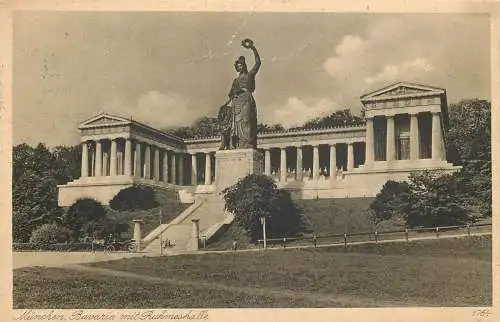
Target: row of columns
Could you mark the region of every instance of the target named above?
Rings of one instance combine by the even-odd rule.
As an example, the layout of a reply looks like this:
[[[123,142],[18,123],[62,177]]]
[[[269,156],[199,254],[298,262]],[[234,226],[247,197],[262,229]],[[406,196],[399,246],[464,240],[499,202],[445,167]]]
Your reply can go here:
[[[178,162],[183,159],[184,154],[171,151],[142,142],[125,139],[123,173],[118,173],[117,168],[118,152],[116,139],[111,139],[109,154],[104,153],[102,140],[95,140],[95,148],[91,162],[94,166],[91,176],[99,177],[108,175],[102,165],[108,165],[108,156],[109,158],[109,176],[115,176],[120,175],[142,177],[159,181],[167,182],[170,173],[170,183],[180,185],[184,185],[184,162]],[[82,143],[81,177],[89,177],[89,143],[92,141],[87,141]],[[211,154],[207,152],[205,155],[205,175],[204,184],[209,185],[212,183],[212,165]],[[191,181],[192,184],[197,184],[197,175],[198,171],[196,154],[191,154],[192,158]],[[160,178],[160,167],[162,167],[163,178]],[[153,167],[151,170],[151,156],[153,159]],[[144,145],[144,155],[142,155],[142,149]],[[134,149],[131,148],[134,143]]]
[[[440,113],[434,111],[432,114],[432,160],[442,160],[444,155],[442,143],[443,139],[442,134]],[[416,160],[420,158],[419,152],[420,150],[420,141],[418,113],[414,114],[410,114],[410,160]],[[386,154],[386,161],[392,161],[396,159],[395,136],[395,123],[394,121],[395,115],[385,115],[387,121]],[[374,133],[373,118],[366,118],[366,164],[369,165],[374,161]]]
[[[209,153],[204,153],[205,157],[205,168],[204,183],[205,185],[209,185],[213,182],[211,182],[212,178],[211,173],[212,175],[212,161],[211,154]],[[198,180],[197,181],[198,175],[198,169],[196,153],[192,153],[191,156],[191,185],[196,185]]]
[[[313,145],[313,158],[312,173],[313,179],[318,179],[320,174],[319,145]],[[287,171],[286,173],[287,165],[287,160],[286,147],[280,147],[280,181],[286,181]],[[336,172],[337,168],[337,162],[336,155],[337,157],[336,144],[329,144],[329,171],[330,175]],[[301,169],[303,169],[303,151],[302,146],[297,146],[296,149],[297,153],[296,162],[296,178],[299,182],[303,179]],[[347,143],[347,171],[354,169],[354,150],[353,146],[354,142]],[[264,149],[265,156],[264,161],[264,173],[269,176],[271,175],[271,149]]]

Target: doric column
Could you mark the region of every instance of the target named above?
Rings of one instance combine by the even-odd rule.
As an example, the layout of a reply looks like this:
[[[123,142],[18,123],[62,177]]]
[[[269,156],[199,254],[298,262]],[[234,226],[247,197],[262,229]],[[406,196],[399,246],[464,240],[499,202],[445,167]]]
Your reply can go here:
[[[171,156],[171,181],[173,185],[177,184],[176,175],[177,171],[176,166],[176,162],[177,158],[176,153],[172,153]]]
[[[303,171],[302,173],[303,167],[303,159],[302,146],[299,146],[295,149],[297,149],[296,171],[296,180],[298,181],[302,181],[303,177]]]
[[[168,182],[168,176],[169,172],[168,163],[168,159],[169,155],[167,150],[166,149],[163,153],[163,158],[162,162],[163,166],[163,179],[162,181],[166,183]]]
[[[95,172],[95,176],[102,176],[102,144],[101,140],[97,140],[96,143],[96,157]]]
[[[354,154],[353,143],[348,143],[347,162],[347,170],[349,171],[353,169],[354,167]]]
[[[271,153],[270,149],[266,149],[265,152],[265,175],[270,176],[271,174]]]
[[[418,118],[418,114],[411,114],[410,117],[410,159],[412,160],[416,160],[420,158],[419,147],[419,131]]]
[[[205,185],[210,185],[211,183],[211,175],[212,171],[211,162],[211,157],[210,153],[205,153]]]
[[[286,151],[286,148],[284,147],[280,149],[280,180],[281,182],[285,182],[286,181],[287,173]]]
[[[124,171],[124,175],[129,176],[131,176],[132,154],[132,143],[130,139],[126,139],[125,142],[125,154]]]
[[[366,121],[366,129],[365,160],[365,165],[372,165],[372,164],[374,160],[374,133],[373,122],[373,118],[367,118]]]
[[[115,139],[111,140],[110,159],[110,176],[116,176],[117,174],[117,143]]]
[[[142,167],[141,155],[141,151],[142,147],[141,146],[141,142],[139,142],[137,141],[135,145],[135,149],[134,168],[134,176],[137,177],[141,177]]]
[[[144,163],[144,178],[149,179],[151,179],[151,148],[149,144],[146,144],[145,148]]]
[[[153,162],[154,164],[153,177],[155,181],[159,181],[160,179],[160,151],[158,147],[154,147],[154,158]]]
[[[318,179],[319,177],[319,146],[317,145],[315,146],[313,146],[313,179]]]
[[[179,182],[178,184],[182,186],[183,184],[184,186],[184,156],[182,153],[178,155],[179,159],[178,165],[179,175]]]
[[[91,151],[91,169],[90,176],[95,176],[95,173],[96,155],[95,143],[94,142],[94,147]]]
[[[395,131],[394,120],[394,116],[388,116],[386,117],[387,121],[387,134],[386,155],[386,159],[387,161],[391,161],[395,160]]]
[[[330,178],[334,178],[336,173],[337,168],[336,165],[336,146],[337,145],[333,144],[331,145],[330,146],[330,157],[329,172]]]
[[[82,145],[82,149],[81,168],[81,177],[88,177],[88,146],[87,142],[83,142]]]
[[[191,185],[197,185],[197,174],[198,170],[197,165],[197,160],[196,153],[192,153],[194,154],[191,154]]]
[[[433,113],[432,116],[432,159],[435,160],[443,160],[443,154],[442,145],[443,137],[442,139],[441,121],[440,114],[438,113]]]
[[[108,168],[108,161],[109,155],[107,149],[103,149],[102,152],[102,176],[106,176],[109,175]]]

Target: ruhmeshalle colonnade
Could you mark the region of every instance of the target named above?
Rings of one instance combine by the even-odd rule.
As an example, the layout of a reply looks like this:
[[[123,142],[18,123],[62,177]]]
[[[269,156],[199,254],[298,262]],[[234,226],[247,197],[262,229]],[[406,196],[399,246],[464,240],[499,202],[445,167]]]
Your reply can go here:
[[[290,190],[295,198],[374,196],[387,180],[404,180],[412,171],[427,169],[454,171],[458,169],[446,161],[443,132],[447,125],[447,103],[445,89],[403,82],[394,84],[362,96],[361,101],[365,110],[366,124],[361,126],[264,133],[258,135],[257,149],[263,154],[263,173],[274,178],[280,186]],[[220,137],[184,139],[158,130],[132,119],[102,113],[80,124],[82,152],[81,177],[65,185],[59,186],[59,204],[66,207],[80,197],[92,197],[106,204],[119,191],[134,184],[143,184],[166,189],[175,189],[184,200],[191,199],[198,194],[214,193],[217,189],[216,154],[219,148]]]

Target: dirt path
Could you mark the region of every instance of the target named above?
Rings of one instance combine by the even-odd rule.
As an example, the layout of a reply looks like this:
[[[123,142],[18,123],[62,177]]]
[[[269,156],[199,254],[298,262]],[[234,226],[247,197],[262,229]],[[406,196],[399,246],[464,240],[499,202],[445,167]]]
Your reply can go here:
[[[415,303],[405,301],[389,300],[383,300],[359,296],[343,295],[333,295],[283,289],[263,288],[235,286],[219,283],[171,278],[165,278],[143,275],[134,273],[103,268],[85,266],[76,264],[65,265],[65,268],[93,274],[97,274],[132,279],[136,279],[151,283],[168,283],[173,285],[200,288],[204,288],[223,291],[239,292],[255,296],[270,296],[278,298],[295,299],[305,299],[313,302],[322,307],[393,307],[416,306],[435,306],[435,303]]]

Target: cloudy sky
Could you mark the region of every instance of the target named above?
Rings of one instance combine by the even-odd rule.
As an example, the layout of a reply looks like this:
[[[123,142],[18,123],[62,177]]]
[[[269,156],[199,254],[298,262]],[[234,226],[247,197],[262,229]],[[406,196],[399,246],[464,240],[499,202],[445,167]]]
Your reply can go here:
[[[199,116],[214,116],[225,99],[234,76],[233,61],[240,55],[246,55],[249,66],[253,64],[252,54],[239,45],[244,37],[253,38],[262,58],[262,66],[257,78],[256,98],[260,122],[279,123],[289,126],[301,123],[313,117],[348,107],[358,114],[361,107],[359,96],[397,81],[410,81],[447,88],[449,103],[465,98],[490,98],[489,21],[487,15],[439,14],[419,14],[247,13],[233,13],[35,12],[17,12],[14,17],[14,31],[13,126],[14,144],[43,142],[51,146],[79,143],[78,123],[102,111],[133,118],[159,128],[191,124]]]

